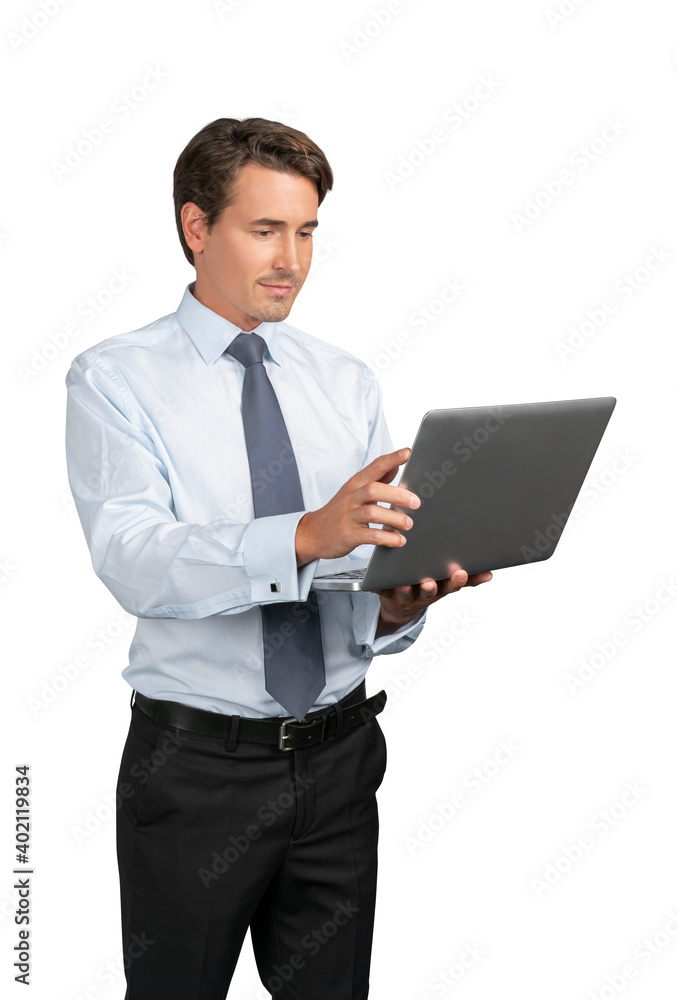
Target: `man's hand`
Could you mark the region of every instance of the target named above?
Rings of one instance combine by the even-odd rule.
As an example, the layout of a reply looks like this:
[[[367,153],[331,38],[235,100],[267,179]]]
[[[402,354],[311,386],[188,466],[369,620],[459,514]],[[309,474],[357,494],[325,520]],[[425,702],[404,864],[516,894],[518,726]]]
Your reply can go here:
[[[462,568],[452,564],[449,579],[437,581],[427,577],[418,584],[398,587],[377,591],[381,601],[381,610],[375,637],[395,631],[418,615],[429,606],[448,594],[455,593],[465,586],[473,587],[491,580],[493,574],[489,571],[469,576]]]
[[[414,509],[420,507],[420,499],[408,489],[386,485],[395,477],[399,467],[408,459],[411,449],[405,448],[379,457],[349,479],[326,505],[318,510],[304,514],[298,525],[295,540],[298,567],[316,558],[330,559],[345,556],[357,546],[364,544],[385,545],[394,548],[406,543],[406,537],[399,532],[411,527],[413,523],[406,513],[378,505],[379,501]],[[369,527],[369,522],[382,525],[390,530]]]
[[[318,510],[304,514],[298,524],[295,540],[298,566],[317,558],[331,559],[345,556],[361,543],[397,547],[407,542],[400,532],[408,530],[414,523],[405,512],[379,506],[379,501],[413,509],[420,507],[420,499],[408,489],[386,485],[395,477],[398,469],[409,457],[410,449],[406,448],[379,457],[349,479],[326,505]],[[486,572],[470,576],[459,566],[453,564],[449,566],[450,578],[438,581],[428,577],[417,584],[376,591],[380,596],[381,608],[376,636],[394,631],[414,618],[434,602],[467,586],[476,586],[492,579],[492,572]],[[370,528],[369,523],[382,524],[384,528]]]

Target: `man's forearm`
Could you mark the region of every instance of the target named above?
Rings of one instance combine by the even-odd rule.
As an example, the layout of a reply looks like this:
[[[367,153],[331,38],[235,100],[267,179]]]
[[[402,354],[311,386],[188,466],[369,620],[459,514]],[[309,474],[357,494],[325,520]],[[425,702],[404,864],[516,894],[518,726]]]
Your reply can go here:
[[[390,621],[385,618],[384,619],[383,608],[381,608],[375,634],[375,638],[384,635],[390,634],[413,621],[418,615],[414,615],[405,621]]]
[[[390,634],[400,628],[400,624],[393,622],[388,622],[384,620],[383,615],[381,610],[379,617],[375,634],[375,639],[383,635]]]

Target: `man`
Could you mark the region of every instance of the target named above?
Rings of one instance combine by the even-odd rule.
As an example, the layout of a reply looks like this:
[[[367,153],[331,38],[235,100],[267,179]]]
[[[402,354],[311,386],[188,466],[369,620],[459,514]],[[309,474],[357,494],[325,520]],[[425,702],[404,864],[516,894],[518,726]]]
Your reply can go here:
[[[404,545],[411,518],[383,502],[414,510],[421,503],[413,493],[390,484],[410,450],[392,451],[374,372],[350,354],[284,323],[309,271],[318,206],[332,185],[332,172],[322,151],[303,132],[263,119],[220,119],[203,128],[180,155],[173,178],[179,240],[197,275],[176,312],[132,333],[113,337],[76,357],[68,376],[67,446],[70,482],[97,573],[126,610],[140,618],[123,675],[136,692],[119,777],[118,843],[127,1000],[224,1000],[248,927],[262,981],[273,996],[289,1000],[362,1000],[367,997],[375,899],[378,822],[375,795],[385,770],[385,743],[376,717],[386,699],[366,696],[363,681],[372,656],[406,649],[421,632],[427,607],[447,594],[491,579],[456,570],[450,578],[373,593],[330,593],[319,599],[309,588],[319,562],[351,555],[361,545]]]

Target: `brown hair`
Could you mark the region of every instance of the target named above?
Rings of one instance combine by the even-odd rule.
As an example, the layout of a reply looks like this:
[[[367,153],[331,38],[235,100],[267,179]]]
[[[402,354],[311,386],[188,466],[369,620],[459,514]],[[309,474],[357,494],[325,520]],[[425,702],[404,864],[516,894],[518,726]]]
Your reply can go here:
[[[231,119],[222,117],[208,124],[193,137],[180,155],[175,166],[173,191],[177,229],[186,258],[194,266],[193,254],[184,237],[181,216],[182,206],[188,202],[195,202],[206,216],[208,231],[215,225],[224,209],[232,202],[234,181],[246,163],[254,162],[268,168],[309,178],[316,184],[319,205],[333,185],[333,173],[323,151],[304,133],[281,123],[260,118]]]

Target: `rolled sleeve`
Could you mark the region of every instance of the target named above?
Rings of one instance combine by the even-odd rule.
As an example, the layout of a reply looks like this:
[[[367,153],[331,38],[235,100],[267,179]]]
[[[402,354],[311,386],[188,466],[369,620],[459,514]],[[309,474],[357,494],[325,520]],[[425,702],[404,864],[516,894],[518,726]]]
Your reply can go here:
[[[375,638],[381,607],[379,595],[375,593],[354,594],[353,615],[354,637],[356,642],[365,648],[365,655],[369,658],[382,653],[386,654],[402,652],[411,646],[422,632],[426,619],[426,611],[421,612],[417,617],[397,630]]]

